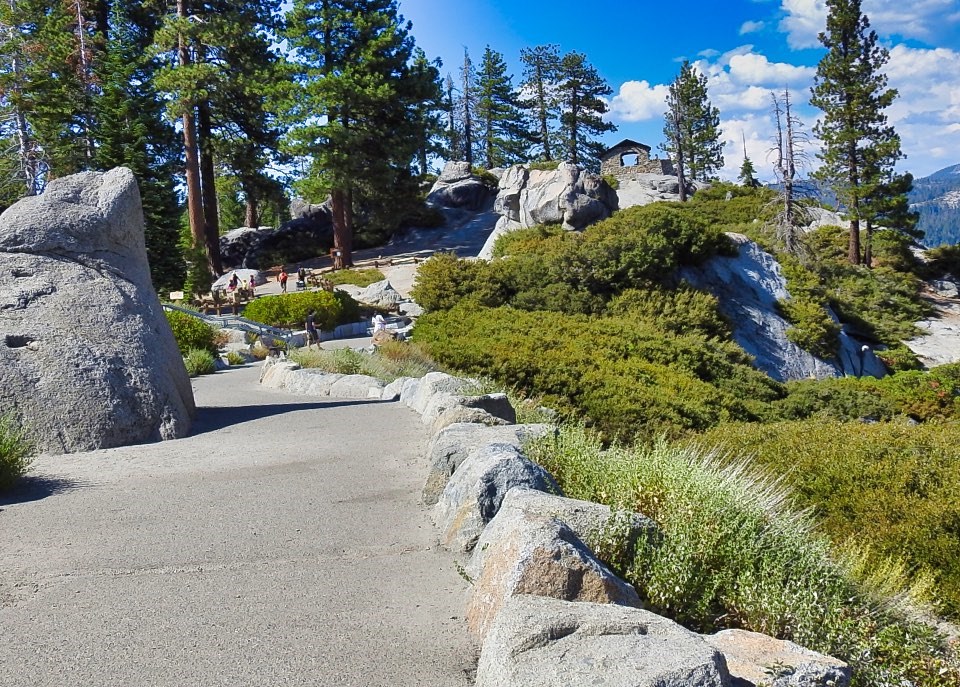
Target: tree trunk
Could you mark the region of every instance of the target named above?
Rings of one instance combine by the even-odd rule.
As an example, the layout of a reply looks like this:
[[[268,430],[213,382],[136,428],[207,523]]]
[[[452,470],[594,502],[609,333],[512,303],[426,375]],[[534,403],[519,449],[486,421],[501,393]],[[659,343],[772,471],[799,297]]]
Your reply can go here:
[[[350,186],[346,192],[345,196],[344,211],[345,237],[345,245],[344,264],[348,267],[353,267],[352,252],[352,239],[354,231],[353,196],[353,190]]]
[[[205,227],[205,236],[209,262],[213,273],[219,276],[223,271],[219,245],[219,226],[218,207],[215,182],[214,160],[212,146],[212,124],[209,103],[205,101],[198,104],[198,125],[200,177]]]
[[[867,219],[865,225],[864,248],[864,253],[863,260],[864,264],[868,269],[872,268],[872,248],[873,226],[871,220]]]
[[[851,211],[852,215],[848,248],[848,259],[851,264],[857,265],[861,264],[860,247],[860,221],[859,176],[857,161],[856,143],[854,142],[848,145],[848,181],[852,195]]]
[[[342,189],[333,189],[331,193],[331,201],[333,232],[333,248],[334,252],[333,261],[333,265],[334,269],[342,269],[346,264],[344,259],[348,244],[346,223],[345,206],[345,197]]]
[[[537,67],[537,77],[539,109],[540,131],[544,153],[544,159],[550,162],[553,158],[549,144],[549,120],[546,90],[544,86],[545,74],[544,76],[542,68],[539,64]]]
[[[245,209],[245,226],[253,228],[257,228],[259,221],[257,200],[249,194],[246,194]]]
[[[203,214],[197,141],[196,124],[194,118],[194,108],[192,103],[182,103],[183,113],[182,117],[185,152],[185,170],[187,193],[188,214],[191,233],[194,249],[206,245],[204,216]],[[181,66],[189,65],[191,61],[188,47],[185,38],[180,34],[178,49],[179,62]],[[186,0],[177,0],[177,8],[178,16],[184,19],[187,15]]]

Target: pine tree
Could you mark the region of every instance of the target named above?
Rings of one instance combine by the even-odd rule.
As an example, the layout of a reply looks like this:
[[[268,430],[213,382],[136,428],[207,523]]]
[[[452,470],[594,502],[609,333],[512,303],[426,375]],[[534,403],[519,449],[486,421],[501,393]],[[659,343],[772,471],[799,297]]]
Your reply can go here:
[[[443,109],[446,120],[445,134],[446,148],[444,152],[447,159],[456,160],[464,159],[462,137],[460,132],[454,83],[452,76],[448,73],[444,82],[443,93]]]
[[[862,13],[860,0],[826,0],[828,11],[826,30],[818,36],[827,52],[819,63],[810,102],[825,113],[813,131],[824,143],[818,156],[823,164],[814,176],[831,184],[845,208],[851,223],[848,247],[848,259],[854,265],[862,262],[860,239],[861,219],[871,228],[874,212],[871,208],[884,204],[883,198],[895,189],[884,185],[896,160],[902,157],[899,139],[883,111],[897,98],[897,90],[888,88],[883,68],[889,58],[888,52],[880,45],[867,17]]]
[[[602,117],[609,110],[603,98],[613,91],[582,53],[572,52],[563,56],[559,65],[557,93],[561,108],[560,121],[562,129],[562,145],[567,161],[595,170],[599,168],[599,157],[605,147],[591,137],[617,129],[612,122],[604,121]]]
[[[719,110],[711,105],[708,97],[706,76],[698,73],[688,61],[684,61],[679,74],[670,86],[667,100],[669,112],[665,117],[664,133],[667,143],[663,148],[676,162],[681,153],[684,158],[680,164],[692,180],[709,181],[723,165],[722,144],[720,140]]]
[[[443,125],[443,117],[445,113],[445,106],[443,96],[443,86],[440,81],[440,68],[442,64],[439,58],[431,62],[421,48],[415,48],[412,68],[415,80],[431,84],[433,93],[423,100],[414,104],[415,112],[415,120],[423,123],[422,129],[418,130],[417,155],[418,171],[421,176],[428,174],[428,158],[432,155],[442,155],[444,151],[443,141],[445,133]]]
[[[475,137],[474,122],[477,96],[476,85],[476,72],[466,47],[464,53],[464,60],[460,70],[460,96],[458,104],[458,108],[461,119],[461,132],[463,143],[464,160],[473,166],[474,160]]]
[[[755,188],[760,186],[760,182],[756,178],[756,170],[752,161],[748,155],[745,143],[745,138],[742,133],[742,138],[744,158],[739,172],[738,179],[742,186],[749,188]]]
[[[140,187],[145,223],[145,241],[153,283],[158,291],[179,290],[184,285],[185,271],[183,254],[179,247],[179,206],[175,186],[181,151],[174,128],[163,120],[163,104],[153,85],[153,73],[158,64],[147,53],[156,25],[155,18],[137,11],[143,4],[129,0],[115,0],[112,7],[102,57],[96,64],[96,76],[101,91],[94,101],[94,118],[97,123],[94,167],[105,170],[122,165],[132,169]]]
[[[344,267],[351,264],[354,207],[363,207],[367,223],[381,222],[387,203],[395,216],[400,203],[415,196],[416,182],[410,169],[426,124],[416,116],[423,102],[437,99],[436,81],[430,72],[411,69],[414,47],[409,25],[399,14],[395,0],[296,0],[287,18],[286,36],[295,52],[300,89],[286,116],[294,124],[286,140],[291,151],[301,158],[307,173],[298,186],[307,197],[331,196],[335,247],[341,252]],[[375,199],[382,205],[373,208]]]
[[[487,169],[509,165],[524,160],[527,146],[527,127],[519,102],[519,97],[512,84],[512,76],[506,75],[506,65],[501,54],[487,46],[484,52],[476,84],[476,115],[479,126],[480,147]]]
[[[533,137],[534,141],[541,149],[541,158],[546,161],[554,159],[553,139],[555,122],[559,116],[559,107],[556,92],[560,64],[559,47],[553,44],[521,49],[521,60],[524,65],[523,80],[520,87],[531,95],[522,105],[531,111],[537,126]]]

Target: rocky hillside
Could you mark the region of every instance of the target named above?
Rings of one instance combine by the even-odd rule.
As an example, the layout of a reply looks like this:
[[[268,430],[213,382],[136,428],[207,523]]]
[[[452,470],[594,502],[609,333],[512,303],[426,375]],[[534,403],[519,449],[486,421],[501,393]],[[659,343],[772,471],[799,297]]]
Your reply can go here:
[[[960,163],[942,169],[927,177],[915,180],[913,191],[909,194],[912,207],[920,212],[919,228],[925,232],[924,243],[931,248],[939,245],[960,243]]]

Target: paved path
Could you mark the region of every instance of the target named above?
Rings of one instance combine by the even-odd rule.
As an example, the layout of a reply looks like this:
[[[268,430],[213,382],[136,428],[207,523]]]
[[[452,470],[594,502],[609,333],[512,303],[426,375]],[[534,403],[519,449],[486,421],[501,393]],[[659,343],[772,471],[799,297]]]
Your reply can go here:
[[[413,411],[394,403],[311,399],[258,388],[256,366],[196,379],[194,387],[200,411],[193,436],[184,440],[37,460],[33,485],[0,502],[0,685],[77,687],[251,685],[464,686],[475,655],[462,620],[465,583],[458,575],[449,555],[435,548],[435,532],[417,499],[425,469],[421,452],[428,436]]]

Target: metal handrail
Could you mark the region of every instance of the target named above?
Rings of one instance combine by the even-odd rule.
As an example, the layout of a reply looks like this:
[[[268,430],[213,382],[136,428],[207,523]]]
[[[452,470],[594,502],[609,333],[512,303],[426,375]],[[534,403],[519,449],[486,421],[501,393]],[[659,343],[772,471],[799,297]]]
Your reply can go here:
[[[257,322],[237,315],[211,315],[168,303],[162,303],[163,309],[184,313],[197,318],[208,324],[225,328],[239,329],[246,332],[256,333],[260,336],[267,335],[275,339],[279,339],[288,342],[295,335],[292,331],[275,327]]]

